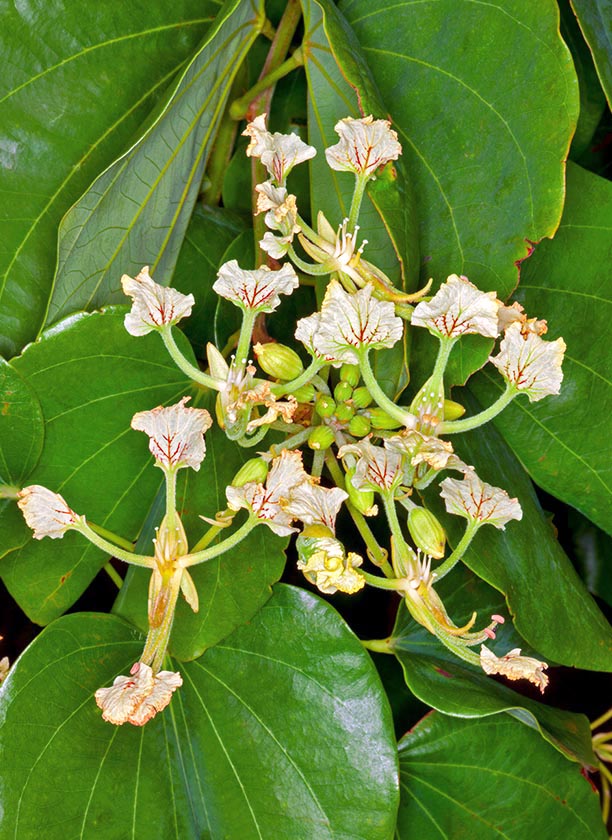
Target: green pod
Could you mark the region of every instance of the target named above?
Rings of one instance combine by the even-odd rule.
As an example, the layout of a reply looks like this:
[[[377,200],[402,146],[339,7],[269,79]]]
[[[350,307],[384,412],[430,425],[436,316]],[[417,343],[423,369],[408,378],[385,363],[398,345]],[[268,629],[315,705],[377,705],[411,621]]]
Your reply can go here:
[[[344,403],[352,397],[353,391],[353,387],[349,383],[344,381],[340,381],[335,387],[334,392],[334,397],[337,403]]]
[[[326,450],[331,446],[335,439],[334,433],[330,427],[322,425],[311,429],[308,439],[308,446],[314,450]]]
[[[346,403],[342,403],[336,406],[335,415],[338,420],[342,423],[348,423],[355,415],[355,409],[350,404]]]
[[[400,428],[402,424],[393,418],[382,409],[378,407],[374,407],[368,411],[372,426],[376,429],[393,430]]]
[[[332,416],[336,409],[336,404],[334,400],[331,396],[320,393],[317,397],[315,404],[315,410],[318,415],[323,418],[328,418]]]
[[[270,376],[276,379],[287,381],[297,378],[304,370],[302,362],[299,356],[291,347],[278,343],[270,342],[265,344],[257,343],[253,348],[259,367]]]
[[[231,483],[234,487],[241,487],[248,483],[252,483],[263,484],[266,480],[268,473],[268,464],[261,458],[252,458],[245,462],[235,475]]]
[[[366,386],[362,386],[353,390],[352,398],[354,406],[359,409],[364,409],[371,405],[373,401],[373,399]]]
[[[464,406],[454,401],[445,398],[443,407],[444,415],[444,420],[454,420],[458,419],[464,415],[466,410]]]
[[[446,535],[441,524],[432,512],[422,507],[415,507],[410,510],[408,517],[408,530],[417,548],[436,559],[442,559],[445,553]]]
[[[311,402],[314,398],[315,394],[315,387],[311,384],[307,384],[292,392],[292,394],[296,399],[298,403],[307,403]]]
[[[340,380],[347,383],[354,388],[356,387],[360,380],[360,371],[358,365],[343,364],[340,370]]]
[[[357,490],[352,483],[352,478],[355,472],[354,468],[346,470],[345,479],[345,489],[349,496],[349,500],[356,509],[365,516],[371,516],[376,514],[378,509],[374,502],[374,490]]]
[[[369,434],[371,426],[370,420],[362,414],[357,414],[349,421],[348,428],[349,433],[355,437],[360,438],[364,437]]]

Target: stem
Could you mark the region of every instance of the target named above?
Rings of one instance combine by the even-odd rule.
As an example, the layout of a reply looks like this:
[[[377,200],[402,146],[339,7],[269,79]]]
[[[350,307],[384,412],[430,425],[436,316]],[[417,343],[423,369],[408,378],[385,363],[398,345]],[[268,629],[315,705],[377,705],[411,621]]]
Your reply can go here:
[[[414,416],[408,411],[398,406],[384,394],[376,379],[368,358],[369,352],[369,348],[362,348],[359,354],[361,375],[369,392],[380,408],[403,425],[412,428],[414,424]]]
[[[180,565],[184,568],[204,562],[214,558],[224,553],[232,548],[240,542],[260,523],[255,514],[251,514],[245,523],[233,534],[216,545],[198,552],[187,554],[180,558]]]
[[[192,380],[206,387],[218,391],[223,389],[224,383],[202,372],[185,358],[176,343],[172,334],[172,326],[166,325],[159,330],[167,350],[175,363],[180,370]]]
[[[611,708],[603,714],[598,718],[590,724],[590,729],[594,730],[605,723],[612,718],[612,708]]]
[[[218,525],[212,525],[205,533],[193,548],[192,550],[194,554],[206,548],[218,535],[225,527]]]
[[[231,105],[229,109],[230,117],[234,120],[241,120],[245,118],[251,109],[251,104],[259,95],[275,85],[276,82],[291,72],[304,64],[304,57],[301,48],[297,48],[291,57],[287,59],[274,69],[258,80],[256,84],[241,97],[235,100]]]
[[[404,582],[396,578],[391,579],[374,575],[359,569],[359,574],[363,576],[368,584],[376,588],[395,591],[399,593],[404,587]]]
[[[104,570],[113,582],[114,582],[118,589],[121,589],[123,584],[123,579],[115,569],[109,561],[104,567]]]
[[[323,359],[313,358],[308,367],[297,377],[293,380],[275,385],[271,386],[271,393],[276,397],[281,397],[298,389],[310,381],[326,363]]]
[[[374,652],[389,654],[395,654],[390,639],[381,639],[379,640],[360,640],[363,647]]]
[[[166,516],[167,528],[174,530],[176,523],[176,489],[177,471],[173,468],[164,471],[166,482]]]
[[[462,558],[479,528],[478,523],[474,522],[470,522],[467,527],[461,539],[452,553],[435,571],[436,579],[436,583],[444,577]]]
[[[287,4],[277,28],[260,74],[260,79],[268,75],[283,62],[290,48],[292,40],[302,15],[301,0],[288,0]],[[252,104],[252,113],[269,113],[273,89],[270,85]]]
[[[236,443],[243,448],[249,448],[254,446],[261,442],[270,429],[270,425],[263,425],[257,432],[249,436],[244,435],[236,439]]]
[[[162,587],[167,587],[169,591],[168,598],[164,607],[164,613],[161,623],[155,627],[150,627],[140,661],[150,665],[154,674],[160,669],[168,646],[173,623],[176,604],[180,590],[181,571],[172,575],[169,583],[162,583]]]
[[[112,541],[122,548],[130,552],[135,548],[133,543],[94,523],[88,521],[88,525],[95,533],[104,538]]]
[[[381,495],[390,529],[393,537],[394,543],[400,555],[400,560],[405,568],[399,570],[394,567],[395,576],[403,577],[414,571],[414,554],[405,541],[402,533],[392,492],[388,491],[382,491]]]
[[[202,197],[203,203],[210,206],[218,206],[221,197],[224,179],[234,146],[238,125],[231,120],[223,119],[218,130],[207,171],[209,183]]]
[[[241,372],[248,361],[248,357],[254,325],[258,313],[250,309],[243,309],[243,318],[236,353],[236,366]]]
[[[324,450],[315,450],[312,463],[311,474],[314,478],[320,478],[322,471],[325,459],[325,454]]]
[[[453,421],[445,421],[438,425],[437,430],[438,435],[460,433],[476,428],[490,421],[502,411],[519,393],[512,384],[507,383],[505,391],[501,395],[492,405],[475,415],[461,420]]]
[[[75,529],[84,536],[91,542],[103,551],[112,556],[131,564],[151,568],[155,568],[155,562],[154,557],[135,554],[121,549],[97,534],[83,518]]]
[[[355,227],[357,222],[365,189],[369,178],[365,177],[362,175],[357,175],[356,180],[355,187],[352,199],[347,228],[348,233],[354,234]]]
[[[288,438],[281,443],[271,445],[269,448],[270,454],[274,457],[278,456],[282,450],[290,448],[296,448],[306,441],[310,433],[310,428],[306,428]]]

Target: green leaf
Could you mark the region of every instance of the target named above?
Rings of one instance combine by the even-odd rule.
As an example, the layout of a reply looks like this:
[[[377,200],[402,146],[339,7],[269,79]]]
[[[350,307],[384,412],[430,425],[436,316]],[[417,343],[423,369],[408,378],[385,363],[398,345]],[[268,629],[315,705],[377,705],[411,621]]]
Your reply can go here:
[[[244,57],[263,25],[262,0],[230,0],[207,35],[203,45],[186,69],[162,112],[134,145],[102,174],[63,219],[60,231],[58,268],[46,323],[53,323],[65,314],[78,309],[91,309],[106,303],[123,301],[119,278],[125,272],[133,274],[147,263],[155,279],[166,286],[170,281],[200,186],[205,167],[234,77]]]
[[[612,556],[612,537],[601,530],[575,510],[568,509],[567,514],[568,524],[571,529],[571,538],[573,545],[576,566],[589,591],[606,601],[608,605],[612,606],[612,577],[610,573],[610,568]]]
[[[589,722],[586,717],[556,709],[523,696],[503,683],[489,677],[480,669],[458,659],[422,626],[415,622],[402,602],[399,609],[389,644],[403,668],[406,684],[421,701],[446,714],[461,717],[480,717],[505,712],[538,732],[569,759],[588,765],[597,764],[592,748]],[[457,569],[442,580],[436,588],[453,620],[460,627],[470,619],[474,611],[478,612],[477,627],[485,626],[493,614],[508,614],[504,597],[465,569]],[[497,640],[486,645],[499,656],[514,648],[521,648],[525,655],[533,655],[509,621],[497,628]],[[522,680],[519,687],[526,688],[529,684]],[[554,672],[550,677],[554,683]]]
[[[433,714],[421,721],[399,744],[400,757],[401,801],[396,832],[397,839],[432,838],[494,840],[524,840],[528,837],[562,837],[574,840],[605,840],[607,833],[601,819],[597,794],[575,765],[568,763],[533,733],[508,719],[498,718],[474,721],[464,721]]]
[[[2,136],[0,155],[0,227],[3,246],[0,261],[0,352],[11,357],[36,336],[43,320],[54,273],[58,223],[98,173],[120,154],[173,77],[196,46],[219,6],[215,0],[177,0],[171,4],[161,3],[100,4],[93,14],[86,13],[80,0],[67,0],[57,5],[38,1],[23,6],[3,2],[0,41],[3,69],[0,85],[0,132]]]
[[[94,522],[130,539],[136,536],[161,480],[160,471],[154,467],[144,436],[129,429],[133,414],[165,402],[174,402],[190,391],[190,382],[177,370],[156,333],[135,340],[123,327],[124,311],[111,310],[101,313],[75,315],[50,330],[13,362],[14,368],[38,398],[45,421],[45,440],[41,459],[28,479],[28,484],[40,484],[62,494],[72,508]],[[11,594],[32,620],[43,625],[64,612],[82,593],[108,558],[74,531],[66,534],[61,542],[52,539],[34,540],[24,521],[11,515],[10,540],[24,547],[5,556],[0,563],[0,574]]]
[[[286,540],[274,535],[268,527],[261,525],[232,551],[190,569],[199,594],[199,612],[195,614],[183,599],[179,599],[170,650],[182,660],[194,659],[228,635],[238,626],[250,620],[272,594],[271,585],[279,579],[284,569]],[[228,441],[223,431],[215,424],[206,435],[207,455],[199,472],[182,470],[177,491],[177,504],[191,547],[197,542],[208,527],[199,515],[213,518],[216,512],[227,507],[225,489],[244,462],[254,455],[252,451],[243,449]],[[147,570],[132,567],[120,593],[114,611],[143,629],[147,628],[147,596],[150,574]],[[149,546],[152,533],[147,537]],[[159,524],[159,516],[153,523]],[[221,540],[227,534],[222,531]],[[208,406],[212,412],[214,404]]]
[[[0,482],[20,486],[24,478],[28,476],[38,462],[42,450],[44,435],[44,422],[41,407],[36,395],[11,364],[0,358]]]
[[[609,104],[612,108],[612,3],[608,0],[571,0],[571,4],[592,54],[595,65]]]
[[[524,397],[517,398],[494,422],[537,484],[555,496],[577,508],[608,533],[612,533],[612,463],[609,457],[609,423],[612,400],[612,355],[609,350],[609,328],[612,311],[612,297],[609,279],[610,241],[612,230],[612,185],[607,181],[572,164],[568,166],[568,195],[562,223],[554,241],[539,244],[530,260],[525,263],[517,296],[529,314],[548,319],[549,328],[546,339],[562,336],[567,345],[561,394],[532,404]],[[485,405],[496,397],[504,383],[496,372],[487,370],[470,386]]]
[[[137,840],[199,840],[203,838],[261,838],[387,840],[393,832],[398,802],[397,754],[389,706],[368,654],[335,611],[320,598],[283,585],[249,625],[236,631],[227,641],[195,661],[180,666],[184,682],[167,709],[142,728],[104,724],[93,698],[94,691],[128,670],[142,650],[133,630],[115,617],[92,614],[67,615],[46,629],[17,662],[0,693],[4,830],[17,840],[44,836],[46,840],[64,840],[67,830],[85,839],[129,836]]]
[[[474,465],[479,476],[486,482],[503,488],[512,496],[517,496],[524,514],[521,522],[509,522],[504,531],[494,531],[492,525],[481,528],[462,560],[478,575],[500,591],[504,592],[518,632],[545,657],[558,663],[593,670],[612,671],[612,629],[601,613],[557,541],[552,526],[541,509],[528,476],[496,430],[489,425],[453,438],[453,445],[463,461]],[[463,520],[448,515],[445,521],[450,540],[455,544],[463,530]],[[479,410],[478,403],[463,391],[459,398],[471,414]]]

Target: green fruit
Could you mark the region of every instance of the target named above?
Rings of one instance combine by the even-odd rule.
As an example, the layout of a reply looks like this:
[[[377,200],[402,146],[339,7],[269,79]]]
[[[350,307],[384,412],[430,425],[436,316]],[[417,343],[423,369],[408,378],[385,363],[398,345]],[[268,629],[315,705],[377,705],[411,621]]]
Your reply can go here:
[[[299,356],[292,348],[282,344],[271,342],[266,344],[256,343],[253,348],[259,367],[270,376],[276,379],[287,381],[297,378],[304,370],[302,362]]]
[[[307,403],[311,402],[314,398],[315,394],[315,389],[312,384],[308,384],[292,392],[298,403]]]
[[[382,409],[378,407],[369,409],[369,416],[373,427],[377,429],[393,430],[400,428],[402,424],[393,418]]]
[[[340,369],[340,380],[347,383],[353,387],[357,386],[360,380],[360,371],[357,365],[344,364]]]
[[[352,397],[353,392],[353,388],[348,382],[342,381],[335,386],[334,392],[334,397],[337,403],[344,403]]]
[[[348,428],[349,433],[355,437],[362,438],[369,434],[371,426],[370,420],[363,415],[357,414],[349,421]]]
[[[308,444],[311,449],[316,450],[325,450],[331,446],[335,439],[332,429],[327,426],[320,425],[312,428],[308,438]]]
[[[336,406],[335,415],[338,420],[342,423],[348,423],[355,415],[355,409],[350,405],[346,403],[343,403]]]
[[[422,507],[415,507],[410,510],[408,517],[408,529],[417,548],[436,559],[441,559],[445,554],[446,535],[442,526],[433,513]]]
[[[318,415],[323,418],[328,418],[332,416],[336,409],[336,404],[332,397],[324,394],[318,394],[315,404],[315,410]]]
[[[248,483],[253,483],[263,484],[266,480],[268,472],[268,464],[261,458],[253,458],[246,461],[234,477],[231,484],[236,487],[241,487]]]
[[[357,409],[362,409],[367,408],[374,401],[366,386],[361,386],[353,391],[352,397],[353,403]]]

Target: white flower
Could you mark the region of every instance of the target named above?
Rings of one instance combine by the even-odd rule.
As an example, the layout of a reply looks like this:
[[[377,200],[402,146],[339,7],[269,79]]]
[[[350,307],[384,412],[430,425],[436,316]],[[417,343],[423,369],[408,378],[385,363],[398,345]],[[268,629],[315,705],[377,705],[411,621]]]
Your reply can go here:
[[[198,471],[206,451],[204,433],[213,425],[209,412],[204,409],[186,408],[185,404],[191,397],[183,397],[179,403],[168,407],[160,406],[152,410],[139,412],[132,417],[131,428],[145,432],[150,437],[149,448],[156,461],[156,465],[166,470],[171,470],[188,467]]]
[[[539,320],[535,318],[528,319],[521,304],[515,301],[511,306],[506,306],[502,301],[498,301],[499,306],[498,311],[498,329],[499,333],[505,332],[512,323],[520,323],[522,333],[525,334],[532,332],[538,335],[543,335],[548,331],[547,320]]]
[[[441,482],[441,495],[445,502],[446,508],[449,513],[462,516],[472,522],[483,524],[491,524],[500,529],[505,530],[505,526],[511,519],[520,520],[522,516],[522,509],[517,499],[510,498],[506,491],[483,482],[472,469],[465,473],[463,480],[448,478]]]
[[[10,668],[10,663],[9,658],[5,656],[0,661],[0,686],[8,675]]]
[[[320,210],[317,218],[318,236],[316,243],[303,236],[299,239],[305,251],[329,273],[340,272],[348,276],[360,287],[364,284],[362,253],[367,242],[364,238],[361,246],[357,249],[357,239],[360,225],[355,225],[352,233],[348,229],[349,218],[345,218],[337,230],[333,229]]]
[[[166,325],[173,325],[183,318],[189,316],[195,301],[193,295],[185,295],[169,287],[164,287],[154,282],[149,273],[149,267],[145,266],[134,279],[127,274],[121,277],[122,288],[125,294],[133,299],[131,311],[125,316],[124,323],[126,330],[133,336],[143,336]]]
[[[400,454],[372,444],[369,440],[364,439],[354,444],[348,444],[341,447],[339,451],[339,457],[344,458],[348,455],[356,455],[358,460],[350,483],[358,490],[369,489],[377,491],[387,491],[396,487],[401,481],[403,474]]]
[[[427,435],[415,430],[406,430],[385,440],[384,444],[387,449],[407,456],[411,465],[415,467],[423,462],[435,470],[442,470],[446,468],[454,456],[452,444],[448,441],[444,441],[436,437]]]
[[[333,532],[335,528],[335,519],[342,504],[348,497],[348,493],[337,487],[330,489],[308,482],[304,482],[293,489],[287,502],[283,505],[284,510],[307,525],[319,524],[324,525]]]
[[[118,676],[111,687],[100,688],[95,693],[96,703],[102,711],[103,719],[116,725],[121,725],[127,722],[141,726],[167,706],[175,689],[182,685],[182,679],[179,673],[163,671],[153,675],[151,667],[138,661],[132,668],[129,676]]]
[[[244,270],[240,268],[236,260],[232,260],[219,267],[218,278],[213,285],[213,290],[239,307],[257,312],[273,312],[280,303],[279,294],[290,294],[298,287],[299,283],[296,273],[291,265],[286,265],[278,270],[272,270],[265,266],[254,270]]]
[[[39,540],[46,536],[55,539],[62,538],[65,532],[76,526],[81,518],[68,505],[62,496],[40,485],[31,485],[22,489],[18,494],[18,505],[22,512],[27,524],[34,532],[33,537]]]
[[[293,235],[279,236],[267,231],[259,243],[260,249],[268,254],[272,258],[276,260],[281,260],[286,256],[293,241]]]
[[[365,578],[357,570],[364,560],[358,555],[351,552],[346,556],[342,544],[333,537],[319,537],[309,538],[300,536],[297,541],[297,545],[299,557],[297,565],[309,581],[325,594],[333,594],[338,591],[353,595],[365,586]]]
[[[496,338],[498,334],[498,313],[499,303],[494,292],[482,292],[464,276],[451,275],[429,302],[423,301],[416,306],[411,318],[412,325],[425,327],[434,335],[449,338],[455,338],[465,334],[477,333],[490,338]]]
[[[549,680],[544,672],[548,667],[547,663],[538,660],[534,658],[521,655],[521,649],[513,649],[503,656],[499,658],[483,644],[480,653],[481,666],[486,674],[501,674],[511,680],[526,679],[538,687],[543,694]]]
[[[275,179],[278,185],[283,186],[288,175],[294,166],[311,158],[316,154],[316,149],[303,142],[298,135],[292,133],[288,135],[277,133],[272,134],[266,130],[265,115],[260,115],[248,125],[242,135],[250,137],[250,143],[246,150],[247,156],[259,158],[268,171],[271,177]]]
[[[402,152],[402,148],[397,138],[397,133],[390,128],[390,122],[386,120],[376,120],[370,115],[360,119],[344,118],[335,125],[335,131],[340,137],[339,143],[325,150],[328,165],[334,170],[351,172],[371,178],[377,169],[391,160],[396,160]]]
[[[559,393],[563,375],[561,368],[566,347],[562,337],[552,342],[543,340],[536,332],[529,331],[525,335],[522,325],[517,322],[509,326],[501,343],[499,355],[489,359],[500,371],[505,380],[515,387],[518,391],[524,391],[528,396],[531,403],[547,396]]]
[[[234,511],[243,508],[251,511],[274,532],[281,536],[285,536],[297,530],[290,526],[294,516],[284,510],[284,506],[288,501],[293,490],[300,484],[310,482],[311,478],[304,470],[302,462],[302,453],[297,450],[283,450],[279,456],[273,459],[271,468],[268,474],[265,486],[259,483],[249,482],[240,487],[228,486],[225,490],[229,508]]]
[[[342,363],[359,364],[359,357],[357,351],[363,348],[378,348],[391,347],[402,337],[403,329],[402,320],[396,316],[393,303],[376,299],[372,296],[373,288],[370,283],[352,295],[346,292],[338,281],[332,280],[328,285],[320,312],[298,321],[295,337],[304,343],[311,353],[337,365]]]

